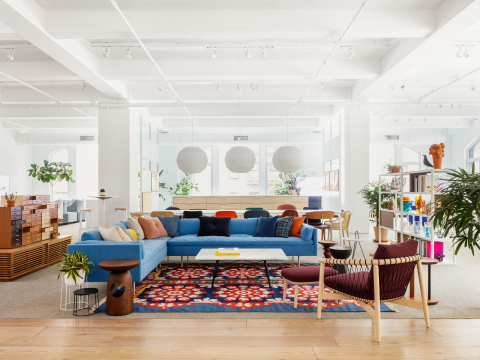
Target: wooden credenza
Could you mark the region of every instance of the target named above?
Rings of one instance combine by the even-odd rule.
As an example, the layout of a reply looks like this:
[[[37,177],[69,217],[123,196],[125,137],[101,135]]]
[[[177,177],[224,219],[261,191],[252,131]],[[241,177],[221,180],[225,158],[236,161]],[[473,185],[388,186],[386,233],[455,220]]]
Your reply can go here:
[[[173,206],[185,210],[197,209],[216,210],[228,209],[241,210],[248,208],[258,207],[267,210],[273,210],[282,204],[293,204],[298,210],[308,206],[308,196],[173,196]]]

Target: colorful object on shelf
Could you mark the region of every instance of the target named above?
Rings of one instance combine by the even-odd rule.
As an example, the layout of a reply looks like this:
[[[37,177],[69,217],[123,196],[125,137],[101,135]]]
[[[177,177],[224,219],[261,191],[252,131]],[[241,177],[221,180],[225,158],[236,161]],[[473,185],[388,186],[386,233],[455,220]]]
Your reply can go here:
[[[416,213],[420,213],[422,208],[422,196],[416,196],[415,199],[415,203]]]
[[[106,194],[105,189],[102,188],[99,193],[99,196],[106,196]]]
[[[414,224],[414,234],[420,234],[420,230],[421,226],[420,225],[420,221],[415,221]]]
[[[430,238],[431,236],[431,226],[429,222],[427,221],[424,226],[424,233],[425,237]]]
[[[403,211],[405,212],[409,212],[411,211],[411,207],[410,198],[408,197],[403,197]]]
[[[437,260],[439,256],[440,258],[441,256],[442,260],[439,259],[439,261],[442,261],[443,260],[444,254],[444,246],[443,242],[439,241],[434,241],[434,256]],[[431,257],[431,242],[426,242],[427,256],[426,254],[427,257]]]
[[[441,169],[442,167],[442,159],[444,156],[444,151],[445,147],[444,143],[439,143],[441,144],[432,144],[429,149],[429,154],[432,155],[433,161],[433,165],[434,169]]]

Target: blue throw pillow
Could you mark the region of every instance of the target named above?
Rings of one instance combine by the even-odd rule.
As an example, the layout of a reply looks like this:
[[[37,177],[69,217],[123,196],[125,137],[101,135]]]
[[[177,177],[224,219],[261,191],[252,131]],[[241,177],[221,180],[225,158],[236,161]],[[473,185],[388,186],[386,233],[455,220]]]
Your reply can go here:
[[[157,217],[161,222],[167,233],[169,237],[178,237],[179,235],[178,225],[180,216],[177,216],[165,217],[157,216]]]
[[[274,235],[276,224],[278,219],[278,215],[274,217],[270,218],[259,218],[259,222],[258,223],[256,232],[254,236],[257,237],[273,237]]]
[[[294,218],[293,216],[289,217],[284,217],[279,219],[276,224],[274,235],[276,237],[288,238],[289,236],[290,230],[293,224]]]
[[[198,219],[200,219],[200,226],[199,231],[197,237],[208,236],[221,236],[230,237],[230,230],[229,230],[231,218],[204,217],[202,216]]]

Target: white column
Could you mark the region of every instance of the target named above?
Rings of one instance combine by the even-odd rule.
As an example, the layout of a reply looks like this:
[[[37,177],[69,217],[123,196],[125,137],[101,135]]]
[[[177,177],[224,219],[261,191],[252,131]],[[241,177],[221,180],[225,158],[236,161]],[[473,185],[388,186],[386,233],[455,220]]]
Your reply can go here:
[[[72,166],[73,173],[75,178],[77,171],[77,146],[75,145],[69,145],[68,148],[68,161]],[[76,184],[77,183],[68,182],[68,199],[77,199]]]
[[[141,117],[141,109],[115,108],[117,109],[99,109],[98,116],[98,172],[99,180],[98,185],[99,189],[104,188],[107,196],[110,195],[119,197],[106,200],[106,225],[115,223],[115,207],[128,207],[128,209],[136,209],[136,203],[138,203],[137,176],[138,170],[139,137],[138,122]],[[99,211],[98,223],[102,223],[102,211]]]
[[[370,123],[368,106],[364,105],[354,105],[345,107],[344,116],[344,148],[345,178],[344,199],[345,197],[344,209],[353,211],[350,226],[350,233],[357,231],[361,233],[369,233],[369,209],[358,193],[369,181],[369,127]]]
[[[262,195],[269,195],[267,194],[268,188],[268,180],[267,157],[267,145],[263,144],[260,144],[259,147],[259,194]]]

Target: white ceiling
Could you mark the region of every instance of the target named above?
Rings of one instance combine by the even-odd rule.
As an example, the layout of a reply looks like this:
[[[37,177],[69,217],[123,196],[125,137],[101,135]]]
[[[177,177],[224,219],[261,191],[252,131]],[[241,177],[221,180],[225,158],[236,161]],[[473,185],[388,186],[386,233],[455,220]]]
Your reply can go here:
[[[95,123],[98,103],[131,103],[149,106],[151,115],[163,120],[163,126],[173,131],[183,131],[193,113],[199,127],[206,131],[235,129],[241,117],[245,128],[268,131],[284,126],[287,117],[294,132],[317,129],[332,113],[335,105],[370,104],[373,127],[453,128],[470,126],[472,120],[480,115],[480,0],[368,0],[361,10],[362,0],[141,0],[117,0],[117,5],[159,66],[154,66],[110,0],[0,0],[0,119],[34,128],[90,128]],[[468,47],[469,57],[457,56],[457,46]],[[332,53],[336,43],[348,27],[339,47]],[[131,48],[132,59],[125,58],[126,46]],[[9,51],[14,51],[14,61],[5,58]],[[102,56],[107,46],[110,52],[109,59]],[[215,59],[209,58],[213,47],[217,50]],[[261,48],[266,48],[267,58],[261,58]],[[245,57],[246,48],[250,48],[251,60]],[[356,55],[350,59],[350,46]],[[63,106],[53,106],[59,100]]]

